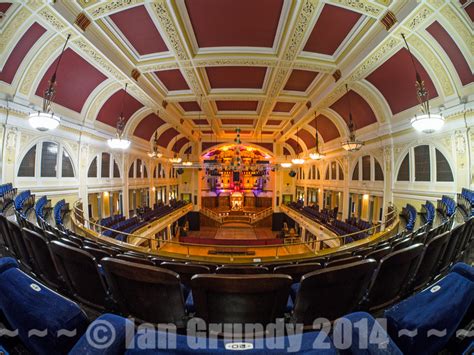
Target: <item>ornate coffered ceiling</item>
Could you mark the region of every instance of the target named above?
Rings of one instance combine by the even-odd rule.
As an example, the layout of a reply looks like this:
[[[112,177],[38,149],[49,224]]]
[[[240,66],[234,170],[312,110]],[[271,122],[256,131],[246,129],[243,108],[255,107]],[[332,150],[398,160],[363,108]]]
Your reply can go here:
[[[187,149],[192,141],[225,141],[233,138],[236,127],[240,126],[243,140],[282,143],[289,153],[314,149],[315,117],[322,142],[329,149],[347,135],[348,99],[352,104],[355,124],[359,134],[369,136],[381,131],[390,132],[395,123],[402,122],[416,109],[414,74],[400,35],[405,32],[436,108],[458,103],[463,98],[473,94],[473,24],[473,6],[464,2],[437,0],[414,1],[408,0],[184,0],[44,1],[32,0],[0,4],[3,15],[0,21],[0,91],[18,101],[38,104],[66,35],[73,34],[58,75],[57,111],[70,119],[103,131],[112,132],[119,112],[124,83],[130,84],[126,102],[127,133],[139,142],[148,143],[157,129],[162,147]],[[345,84],[349,84],[350,92],[345,94]]]

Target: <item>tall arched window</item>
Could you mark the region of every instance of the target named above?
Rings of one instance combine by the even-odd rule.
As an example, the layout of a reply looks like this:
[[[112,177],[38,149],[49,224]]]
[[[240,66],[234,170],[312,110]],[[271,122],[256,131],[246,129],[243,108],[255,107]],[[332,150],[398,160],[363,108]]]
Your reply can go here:
[[[428,145],[424,144],[410,148],[404,157],[400,165],[397,176],[397,181],[402,182],[454,182],[454,176],[452,170],[448,161],[444,155],[439,149],[432,145]]]
[[[111,154],[106,152],[102,152],[95,157],[91,162],[88,169],[88,178],[120,178],[120,172],[119,167],[116,160]]]
[[[29,149],[21,161],[17,174],[18,177],[52,178],[75,178],[75,170],[70,155],[63,145],[52,141],[43,141],[37,143]]]
[[[333,161],[328,164],[325,175],[325,179],[328,180],[344,180],[344,173],[341,165],[337,161]]]
[[[352,181],[384,181],[384,175],[381,166],[375,157],[369,155],[365,155],[358,158],[353,171],[352,176]]]
[[[148,173],[147,168],[144,162],[140,159],[136,159],[131,165],[129,171],[129,178],[146,178],[148,177]]]

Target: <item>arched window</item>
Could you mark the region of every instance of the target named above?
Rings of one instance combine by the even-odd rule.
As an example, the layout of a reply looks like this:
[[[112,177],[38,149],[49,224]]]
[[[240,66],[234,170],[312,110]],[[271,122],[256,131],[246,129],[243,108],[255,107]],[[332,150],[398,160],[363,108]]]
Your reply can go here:
[[[88,178],[120,178],[120,173],[118,164],[114,158],[111,154],[106,152],[102,152],[95,157],[91,162],[88,169]]]
[[[325,177],[326,180],[344,180],[344,173],[342,167],[338,162],[334,161],[332,161],[327,167]]]
[[[43,141],[37,143],[29,149],[21,161],[17,174],[18,177],[52,178],[75,178],[75,173],[72,161],[69,154],[63,145],[55,142],[47,141]]]
[[[147,178],[148,176],[148,172],[145,163],[140,159],[136,159],[131,165],[129,171],[129,178]]]
[[[381,166],[375,157],[369,155],[365,155],[358,158],[353,171],[352,176],[352,181],[383,181],[384,177],[383,172]]]
[[[453,182],[454,178],[452,170],[446,157],[436,148],[434,146],[425,144],[410,148],[403,159],[398,171],[397,177],[397,181],[404,182]]]

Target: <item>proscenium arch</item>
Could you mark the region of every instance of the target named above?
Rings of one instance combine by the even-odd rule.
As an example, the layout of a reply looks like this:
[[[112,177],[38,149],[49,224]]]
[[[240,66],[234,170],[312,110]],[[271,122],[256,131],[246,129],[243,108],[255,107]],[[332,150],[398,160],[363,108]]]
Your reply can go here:
[[[265,148],[258,145],[254,145],[254,144],[243,141],[240,145],[246,147],[250,147],[256,150],[259,150],[263,152],[272,158],[274,157],[274,153]],[[210,147],[200,153],[201,158],[206,154],[213,150],[221,149],[222,147],[236,144],[233,142],[223,142]]]

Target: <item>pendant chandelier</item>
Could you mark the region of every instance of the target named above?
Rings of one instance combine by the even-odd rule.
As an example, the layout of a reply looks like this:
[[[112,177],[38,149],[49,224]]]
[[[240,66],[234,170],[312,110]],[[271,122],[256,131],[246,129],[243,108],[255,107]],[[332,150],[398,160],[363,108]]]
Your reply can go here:
[[[305,159],[302,158],[301,159],[299,154],[297,154],[297,157],[293,159],[292,158],[292,163],[296,165],[300,165],[304,164],[305,160]],[[300,146],[299,143],[299,129],[297,126],[297,143],[298,147]]]
[[[414,69],[416,77],[416,84],[417,98],[420,105],[421,115],[415,115],[411,120],[411,124],[414,129],[420,132],[429,134],[439,130],[444,124],[444,118],[439,114],[434,114],[430,112],[429,97],[429,93],[416,67],[415,63],[414,58],[411,52],[407,41],[403,32],[401,35],[404,41],[412,62]]]
[[[353,122],[351,108],[351,102],[350,98],[347,83],[346,86],[346,92],[348,100],[349,116],[348,129],[349,127],[349,136],[347,140],[342,143],[342,148],[349,152],[355,152],[361,149],[364,144],[364,143],[356,139],[354,131],[355,131],[355,127]]]
[[[156,130],[154,137],[152,149],[152,151],[148,153],[149,158],[153,158],[158,159],[162,157],[162,153],[159,151],[158,138],[158,133]]]
[[[57,85],[56,81],[57,73],[60,63],[67,45],[70,35],[68,34],[60,55],[56,64],[55,70],[49,82],[49,86],[44,93],[43,100],[42,111],[34,112],[29,115],[29,124],[35,129],[43,132],[53,130],[59,126],[60,122],[60,117],[54,114],[52,108],[52,104],[54,100],[56,92],[55,86]]]
[[[187,158],[186,159],[182,164],[182,165],[187,166],[191,166],[194,164],[190,161],[189,156],[189,154],[187,154]]]
[[[182,162],[182,157],[181,159],[175,151],[174,153],[174,149],[177,141],[177,138],[179,134],[178,133],[175,137],[175,142],[172,148],[173,152],[173,157],[169,159],[170,162],[174,164],[178,164]],[[177,127],[176,128],[177,130]]]
[[[290,168],[292,165],[292,163],[288,161],[288,157],[286,153],[285,156],[285,162],[280,163],[280,166],[283,168]]]
[[[131,144],[130,140],[126,139],[123,134],[123,131],[125,127],[126,121],[124,117],[124,109],[125,97],[127,89],[127,84],[126,82],[124,92],[122,98],[122,103],[121,112],[117,122],[116,129],[116,137],[114,138],[108,139],[107,143],[108,143],[109,147],[113,149],[119,149],[124,150],[128,148]]]
[[[318,138],[317,121],[316,112],[315,115],[315,152],[314,152],[310,154],[310,158],[313,160],[320,160],[324,158],[325,156],[325,155],[319,152],[319,142]]]

